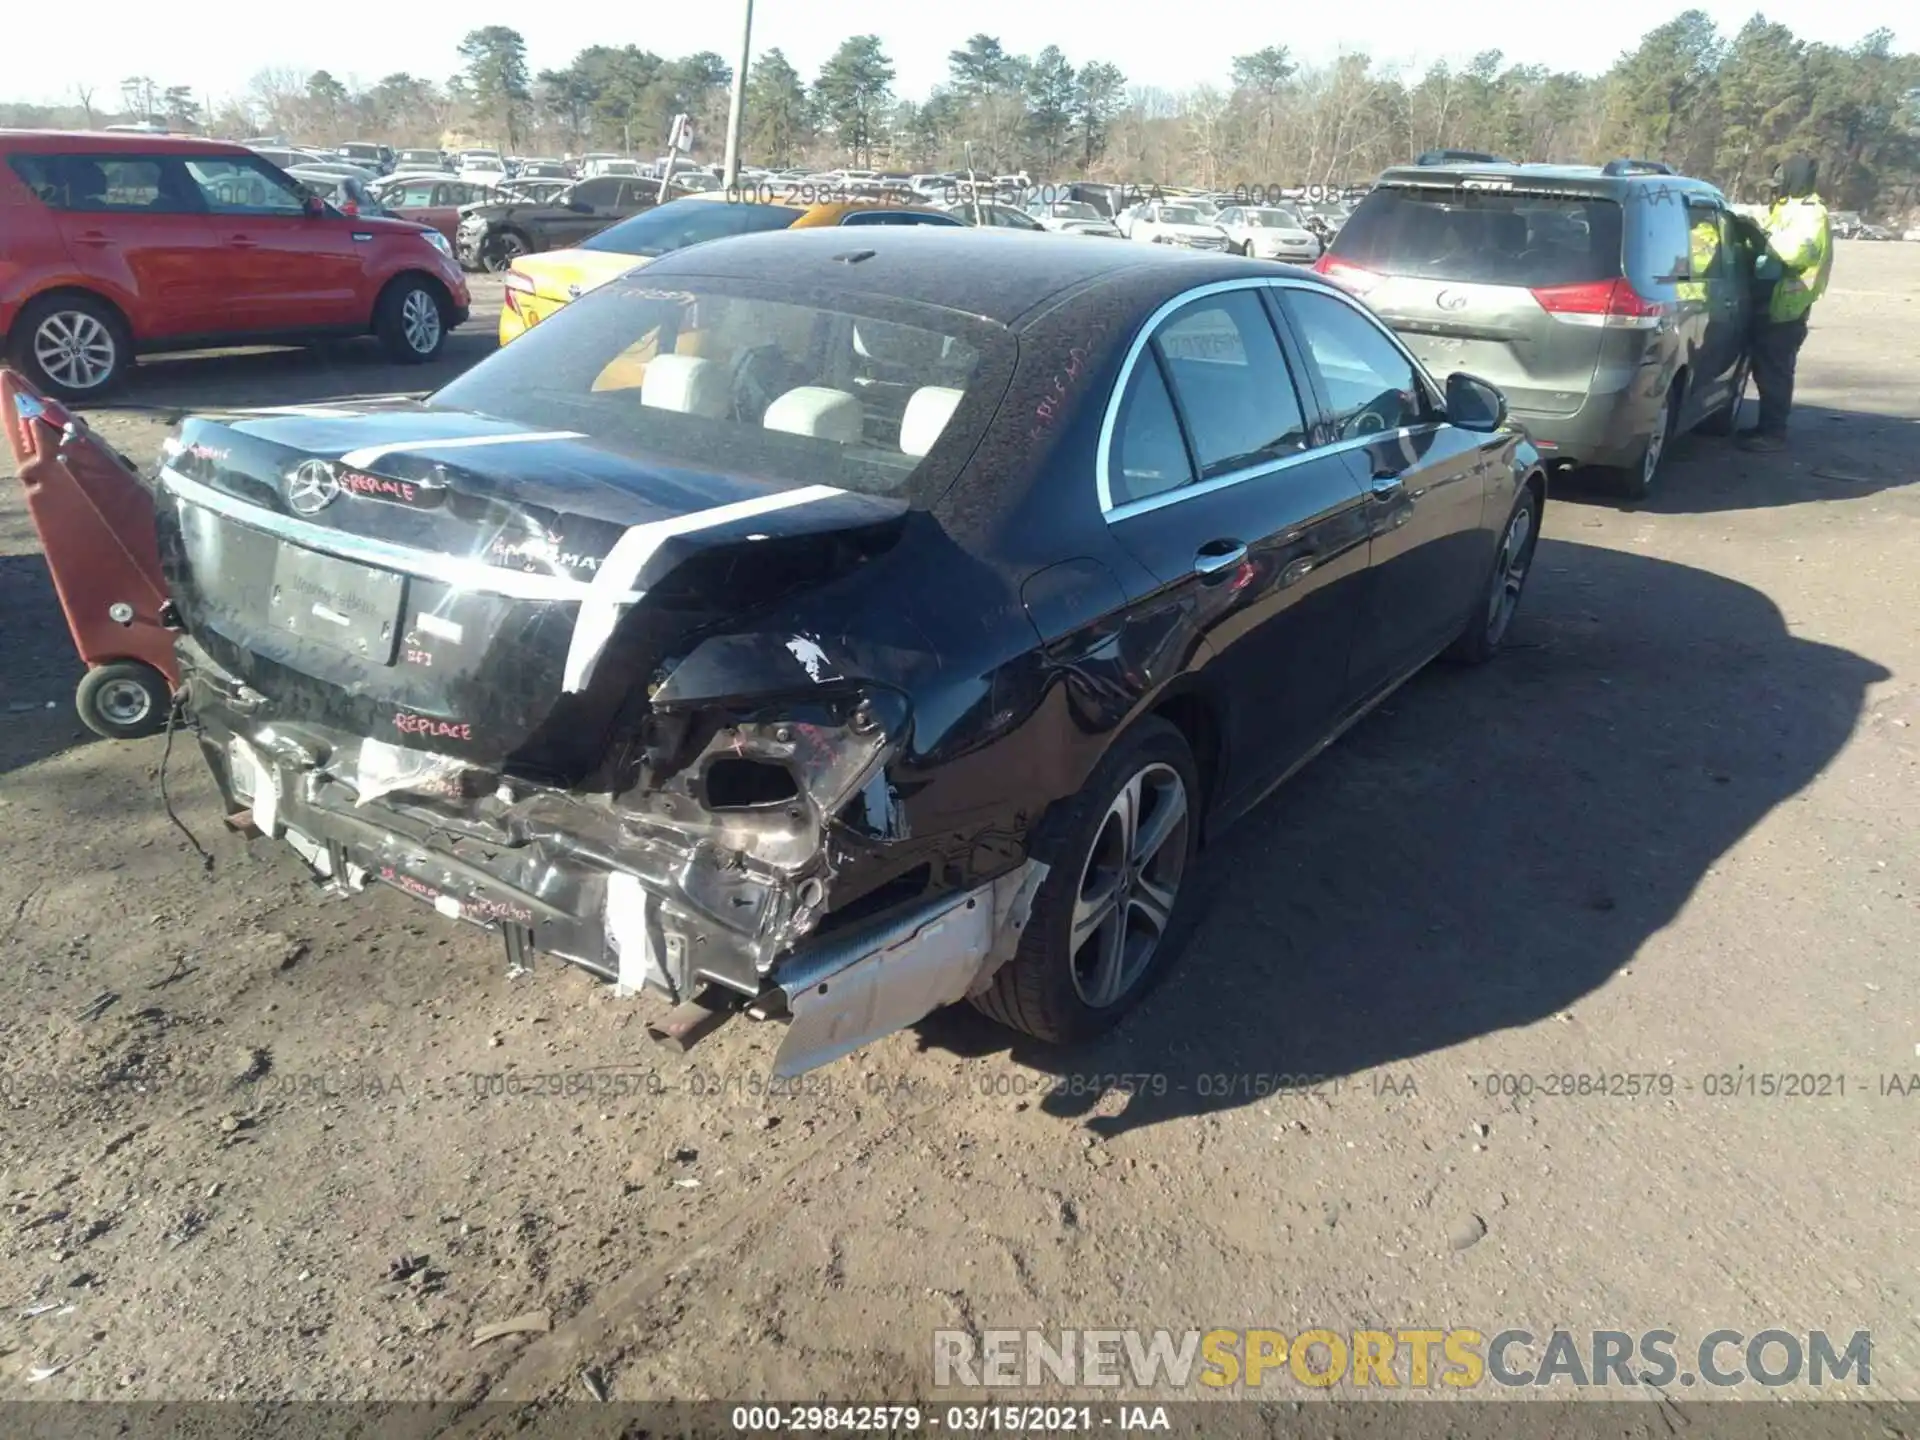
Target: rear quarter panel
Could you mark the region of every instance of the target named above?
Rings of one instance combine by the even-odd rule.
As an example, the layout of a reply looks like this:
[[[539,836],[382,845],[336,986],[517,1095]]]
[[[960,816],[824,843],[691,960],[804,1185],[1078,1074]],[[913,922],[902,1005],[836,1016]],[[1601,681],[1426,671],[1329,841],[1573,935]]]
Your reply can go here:
[[[51,213],[5,161],[11,156],[0,155],[0,336],[4,336],[27,301],[40,292],[67,284],[85,284],[85,277],[70,256]]]

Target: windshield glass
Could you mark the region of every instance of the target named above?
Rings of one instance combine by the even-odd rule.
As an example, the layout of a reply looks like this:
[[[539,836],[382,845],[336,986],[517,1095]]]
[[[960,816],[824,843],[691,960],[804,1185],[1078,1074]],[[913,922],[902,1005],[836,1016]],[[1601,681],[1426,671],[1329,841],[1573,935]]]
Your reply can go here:
[[[1371,193],[1344,223],[1331,249],[1335,257],[1377,272],[1441,280],[1536,286],[1584,283],[1617,277],[1621,272],[1622,213],[1617,202],[1601,197],[1565,197],[1443,189],[1384,187]]]
[[[1092,205],[1079,202],[1063,202],[1053,205],[1051,212],[1054,217],[1075,219],[1094,220],[1102,218]]]
[[[803,209],[781,205],[737,204],[699,200],[676,200],[628,218],[581,242],[579,248],[652,258],[710,239],[788,228],[805,213]]]
[[[1197,225],[1203,223],[1199,212],[1191,207],[1162,207],[1159,217],[1162,223]]]
[[[540,431],[578,430],[603,447],[649,462],[928,500],[950,481],[990,420],[1011,373],[1014,342],[1004,328],[938,308],[853,293],[788,300],[776,283],[693,279],[682,289],[650,284],[643,269],[599,287],[529,330],[434,396],[430,405],[507,419]]]
[[[1249,225],[1262,228],[1300,229],[1301,222],[1298,216],[1290,210],[1277,207],[1269,207],[1245,212]]]

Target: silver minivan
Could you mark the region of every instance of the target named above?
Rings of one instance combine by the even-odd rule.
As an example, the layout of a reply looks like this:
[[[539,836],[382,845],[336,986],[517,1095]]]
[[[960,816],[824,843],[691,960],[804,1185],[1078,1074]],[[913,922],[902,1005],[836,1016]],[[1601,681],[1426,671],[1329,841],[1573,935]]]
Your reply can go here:
[[[1747,377],[1754,248],[1751,227],[1733,215],[1718,189],[1650,162],[1621,160],[1598,166],[1449,162],[1390,168],[1360,203],[1315,269],[1359,295],[1392,326],[1437,377],[1463,370],[1497,385],[1543,455],[1559,462],[1607,467],[1633,499],[1650,494],[1671,436],[1695,429],[1731,434]]]

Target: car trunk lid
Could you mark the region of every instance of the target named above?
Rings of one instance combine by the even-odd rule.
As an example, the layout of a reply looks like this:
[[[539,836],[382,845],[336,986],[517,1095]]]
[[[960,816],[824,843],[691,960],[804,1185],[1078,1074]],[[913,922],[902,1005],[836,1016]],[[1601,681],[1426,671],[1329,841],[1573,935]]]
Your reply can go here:
[[[611,727],[645,709],[647,685],[663,662],[706,632],[798,590],[828,582],[891,545],[906,504],[819,485],[794,485],[643,463],[565,431],[539,431],[479,416],[406,406],[307,409],[294,415],[195,417],[168,446],[159,482],[161,546],[169,583],[190,634],[260,699],[260,719],[307,732],[325,749],[356,737],[457,756],[465,763],[570,786],[606,761]]]

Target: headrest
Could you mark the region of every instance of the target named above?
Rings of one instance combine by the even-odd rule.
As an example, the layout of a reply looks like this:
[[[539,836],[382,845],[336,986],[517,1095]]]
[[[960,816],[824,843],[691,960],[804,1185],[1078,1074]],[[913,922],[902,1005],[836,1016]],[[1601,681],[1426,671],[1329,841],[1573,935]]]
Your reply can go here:
[[[669,353],[656,356],[647,363],[641,390],[641,403],[646,406],[717,419],[726,417],[730,411],[730,389],[725,369],[713,360]]]
[[[901,423],[900,448],[905,455],[922,458],[931,450],[964,396],[964,391],[947,387],[928,386],[915,390],[904,410]]]
[[[858,398],[846,392],[826,387],[804,386],[786,392],[769,405],[762,420],[766,429],[833,440],[845,444],[858,443],[864,435],[863,410]]]

